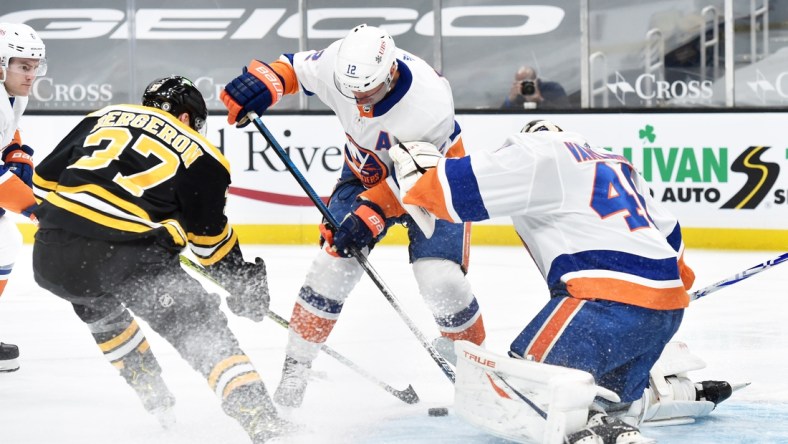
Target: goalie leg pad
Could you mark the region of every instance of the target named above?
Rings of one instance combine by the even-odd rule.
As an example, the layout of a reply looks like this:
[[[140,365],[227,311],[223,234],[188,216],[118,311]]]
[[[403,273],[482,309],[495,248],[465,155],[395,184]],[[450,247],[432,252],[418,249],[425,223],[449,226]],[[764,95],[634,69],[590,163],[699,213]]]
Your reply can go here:
[[[455,390],[455,409],[460,417],[494,435],[517,441],[535,441],[547,443],[562,443],[565,435],[575,432],[586,426],[589,407],[596,396],[606,391],[595,385],[592,376],[587,372],[498,355],[466,341],[456,341],[455,346],[458,357]],[[536,408],[523,401],[518,393],[531,401]],[[548,415],[546,421],[538,410]]]

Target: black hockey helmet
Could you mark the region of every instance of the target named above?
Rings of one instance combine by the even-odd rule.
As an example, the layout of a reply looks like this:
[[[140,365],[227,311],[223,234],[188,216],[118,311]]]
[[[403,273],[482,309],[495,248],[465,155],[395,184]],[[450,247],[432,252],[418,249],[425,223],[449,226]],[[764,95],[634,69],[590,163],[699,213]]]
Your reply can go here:
[[[526,124],[521,130],[522,133],[533,133],[541,131],[547,131],[560,132],[564,131],[558,126],[550,121],[542,119],[536,119],[538,120],[533,120]]]
[[[192,129],[202,133],[205,126],[208,113],[206,105],[202,95],[190,80],[181,76],[170,76],[155,80],[148,85],[143,94],[142,99],[142,105],[158,108],[177,116],[185,112],[189,114],[190,118],[189,124]]]

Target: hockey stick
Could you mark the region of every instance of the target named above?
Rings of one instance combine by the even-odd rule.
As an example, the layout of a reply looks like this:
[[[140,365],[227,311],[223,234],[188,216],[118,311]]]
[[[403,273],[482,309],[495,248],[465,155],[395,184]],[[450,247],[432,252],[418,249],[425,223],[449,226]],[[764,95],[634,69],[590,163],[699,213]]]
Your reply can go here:
[[[456,378],[454,373],[449,364],[432,345],[427,338],[404,311],[393,293],[383,281],[379,274],[373,269],[366,256],[361,253],[358,248],[351,248],[352,255],[366,272],[384,296],[428,352],[432,358],[439,366],[445,375],[454,383]],[[287,154],[254,111],[246,115],[254,124],[267,141],[274,149],[277,155],[312,201],[330,226],[336,229],[340,226],[336,218],[332,215],[327,207],[297,168]]]
[[[411,404],[419,403],[419,398],[411,384],[404,390],[398,390],[379,379],[369,372],[363,369],[348,359],[325,344],[323,344],[321,350],[338,361],[366,378],[394,396],[406,403]],[[199,266],[186,256],[180,254],[180,261],[183,266],[189,270],[191,270],[214,285],[225,293],[230,293],[225,289]],[[285,328],[289,328],[289,322],[271,310],[265,314],[279,325]]]
[[[530,407],[540,416],[547,421],[547,413],[538,406],[532,401],[523,394],[516,389],[504,379],[502,375],[496,372],[491,372],[502,382],[516,395]]]
[[[784,253],[774,258],[766,261],[718,282],[693,292],[690,295],[690,299],[693,301],[723,288],[729,286],[775,266],[788,260],[788,253]]]

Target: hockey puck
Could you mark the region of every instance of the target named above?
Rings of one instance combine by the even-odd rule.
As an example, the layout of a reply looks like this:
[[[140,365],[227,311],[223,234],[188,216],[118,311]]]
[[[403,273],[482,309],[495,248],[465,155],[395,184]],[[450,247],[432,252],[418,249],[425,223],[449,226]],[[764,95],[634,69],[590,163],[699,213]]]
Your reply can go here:
[[[434,417],[448,416],[448,408],[442,407],[439,407],[435,408],[429,408],[428,411],[429,416]]]

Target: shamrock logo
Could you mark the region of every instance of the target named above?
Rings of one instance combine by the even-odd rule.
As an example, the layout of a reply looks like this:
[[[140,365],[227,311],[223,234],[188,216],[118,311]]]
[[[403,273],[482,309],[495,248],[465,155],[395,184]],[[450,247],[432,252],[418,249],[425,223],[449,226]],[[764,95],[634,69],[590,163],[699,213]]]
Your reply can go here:
[[[655,141],[656,137],[653,126],[647,124],[644,128],[639,130],[639,138],[642,139],[647,139],[649,143],[653,143]]]

